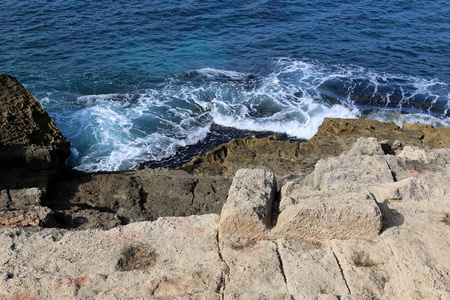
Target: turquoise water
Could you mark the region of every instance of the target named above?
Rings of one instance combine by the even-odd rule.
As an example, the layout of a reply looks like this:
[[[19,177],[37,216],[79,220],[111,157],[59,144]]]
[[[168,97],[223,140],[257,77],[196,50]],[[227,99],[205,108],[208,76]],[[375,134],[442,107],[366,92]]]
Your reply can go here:
[[[129,169],[146,160],[157,160],[174,154],[178,147],[196,143],[205,137],[212,123],[244,129],[280,131],[299,138],[310,138],[325,117],[370,118],[387,121],[425,122],[438,126],[450,125],[450,19],[450,7],[447,1],[324,1],[253,1],[249,3],[230,1],[80,1],[33,1],[1,1],[0,6],[0,72],[15,76],[42,102],[59,127],[72,143],[72,155],[68,162],[78,169],[88,171]]]

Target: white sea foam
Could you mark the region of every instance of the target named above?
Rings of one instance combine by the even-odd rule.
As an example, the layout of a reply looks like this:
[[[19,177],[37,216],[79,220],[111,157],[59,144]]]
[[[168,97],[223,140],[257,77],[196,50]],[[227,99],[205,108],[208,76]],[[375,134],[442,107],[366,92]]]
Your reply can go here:
[[[206,137],[212,123],[246,130],[282,132],[300,138],[311,138],[325,118],[353,118],[366,117],[383,121],[393,121],[400,125],[405,121],[409,123],[423,122],[438,126],[449,126],[450,122],[447,116],[450,106],[450,92],[447,84],[436,80],[376,73],[359,67],[349,66],[325,66],[319,63],[288,59],[280,59],[274,63],[274,71],[270,74],[260,77],[240,72],[207,68],[189,72],[186,76],[174,76],[161,86],[133,93],[78,96],[71,106],[53,115],[66,136],[72,141],[73,154],[69,161],[78,169],[83,171],[120,170],[133,168],[140,162],[165,158],[176,153],[178,147],[193,144]],[[48,106],[56,102],[50,97],[43,100]]]

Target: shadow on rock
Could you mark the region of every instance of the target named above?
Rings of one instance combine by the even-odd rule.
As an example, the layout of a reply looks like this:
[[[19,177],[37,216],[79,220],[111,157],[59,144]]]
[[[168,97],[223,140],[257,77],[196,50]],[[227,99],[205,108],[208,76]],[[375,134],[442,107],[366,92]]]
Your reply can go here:
[[[404,222],[404,216],[397,211],[397,210],[389,208],[390,201],[386,200],[385,202],[379,203],[378,204],[383,216],[382,221],[382,232],[389,228],[394,227],[401,226]]]

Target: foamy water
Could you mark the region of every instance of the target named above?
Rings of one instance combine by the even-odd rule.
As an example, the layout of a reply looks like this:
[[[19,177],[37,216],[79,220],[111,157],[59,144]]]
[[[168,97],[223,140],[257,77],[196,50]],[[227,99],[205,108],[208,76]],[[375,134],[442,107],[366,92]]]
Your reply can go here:
[[[382,2],[333,0],[313,1],[179,1],[115,1],[109,2],[97,1],[54,0],[50,1],[0,1],[0,72],[16,76],[42,103],[72,144],[72,155],[67,163],[78,169],[86,171],[129,169],[144,161],[157,160],[174,154],[178,148],[204,139],[213,123],[243,129],[279,131],[300,138],[311,138],[325,117],[368,118],[397,122],[424,122],[438,126],[449,125],[450,44],[450,5],[445,1],[395,0]]]
[[[176,153],[178,148],[196,143],[206,137],[211,124],[256,131],[273,131],[287,134],[294,137],[309,139],[314,135],[325,118],[359,118],[363,117],[384,121],[392,121],[401,126],[403,122],[413,123],[422,122],[438,126],[450,126],[449,115],[448,85],[439,81],[387,74],[379,74],[363,68],[338,66],[326,67],[318,63],[286,59],[276,59],[273,72],[261,77],[247,73],[207,68],[181,73],[167,78],[161,87],[133,93],[90,95],[79,96],[68,108],[53,117],[72,143],[72,155],[68,162],[82,171],[115,170],[134,168],[143,161],[160,160]],[[43,101],[50,107],[55,101],[47,98]]]

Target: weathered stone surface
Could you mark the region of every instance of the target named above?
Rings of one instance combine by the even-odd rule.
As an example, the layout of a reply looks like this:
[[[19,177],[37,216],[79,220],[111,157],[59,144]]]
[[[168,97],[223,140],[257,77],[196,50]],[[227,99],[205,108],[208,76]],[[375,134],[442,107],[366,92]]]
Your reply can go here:
[[[228,269],[227,277],[225,282],[224,295],[224,299],[289,299],[286,283],[280,262],[277,245],[274,241],[262,240],[246,247],[227,245],[221,245],[221,255]]]
[[[128,298],[163,299],[217,299],[222,275],[222,263],[218,254],[217,235],[218,215],[205,215],[185,218],[163,218],[151,223],[147,222],[136,223],[106,231],[50,231],[30,232],[13,229],[4,229],[0,235],[0,252],[4,254],[0,256],[0,299],[9,299],[20,294],[33,296],[37,299],[120,299]]]
[[[190,162],[185,165],[181,168],[192,174],[207,175],[221,175],[232,174],[242,168],[257,168],[269,170],[278,173],[287,174],[297,170],[296,165],[297,160],[296,155],[299,149],[300,142],[294,142],[279,140],[274,136],[266,138],[259,138],[253,136],[242,139],[235,139],[226,144],[222,145],[200,157],[196,157]]]
[[[68,172],[63,176],[59,176],[52,181],[45,203],[49,207],[55,211],[56,217],[62,227],[83,229],[92,228],[99,228],[108,229],[121,224],[146,220],[155,220],[160,217],[169,216],[182,216],[211,213],[219,213],[226,200],[231,179],[227,177],[202,177],[189,174],[181,170],[141,170],[128,172],[87,174],[80,172]]]
[[[421,124],[411,125],[405,123],[402,128],[393,123],[385,123],[374,120],[362,119],[325,119],[315,135],[309,140],[303,143],[298,142],[282,141],[271,138],[258,139],[249,137],[241,140],[234,140],[211,151],[202,157],[197,157],[183,166],[183,169],[192,174],[207,175],[232,174],[241,168],[260,168],[272,171],[279,176],[283,176],[303,170],[312,170],[318,160],[329,157],[338,155],[344,151],[349,150],[359,137],[373,137],[383,142],[383,151],[391,152],[400,151],[403,144],[427,149],[434,148],[450,147],[450,127],[440,128],[435,129],[428,125]]]
[[[334,240],[332,248],[338,261],[349,289],[349,294],[356,296],[359,299],[414,299],[411,289],[409,287],[409,278],[403,274],[389,246],[379,240],[373,241],[351,240]]]
[[[63,166],[65,160],[70,154],[70,144],[61,133],[48,115],[39,101],[35,98],[13,77],[5,74],[0,74],[0,81],[0,189],[10,189],[37,186],[45,189],[47,172]],[[29,180],[37,172],[41,172],[44,178]]]
[[[277,242],[281,260],[283,263],[283,268],[286,279],[288,292],[292,295],[297,295],[296,298],[305,299],[312,299],[320,295],[344,295],[349,294],[349,292],[336,259],[328,241],[319,241],[293,240],[279,239]]]
[[[67,144],[67,140],[63,136],[37,99],[32,96],[14,77],[4,74],[0,74],[0,103],[1,107],[0,140],[0,145],[16,145],[20,144],[49,145]]]
[[[330,156],[335,156],[347,150],[356,142],[359,137],[373,137],[380,141],[389,140],[393,141],[398,140],[404,145],[416,146],[423,148],[435,148],[450,147],[450,141],[448,137],[450,134],[450,127],[440,128],[436,129],[429,125],[421,124],[412,125],[404,123],[402,129],[394,123],[379,122],[375,120],[363,119],[325,119],[323,123],[319,128],[317,133],[306,143],[302,143],[300,151],[300,155],[316,156],[321,159]],[[425,139],[430,142],[424,142]]]
[[[34,206],[27,209],[17,210],[19,209],[0,210],[0,227],[12,227],[10,228],[19,227],[50,227],[55,225],[52,211],[49,208],[40,206]]]
[[[10,203],[10,198],[7,190],[1,190],[0,193],[0,210],[9,208]]]
[[[236,197],[227,199],[264,227],[265,236],[257,230],[251,239],[248,226],[236,226],[235,234],[245,236],[248,243],[243,243],[238,239],[229,239],[219,244],[222,226],[219,216],[214,214],[179,218],[161,218],[153,222],[139,222],[105,231],[96,230],[72,231],[57,229],[43,229],[35,231],[2,227],[0,234],[0,299],[31,297],[38,299],[117,299],[130,298],[153,299],[424,299],[446,299],[450,293],[448,249],[450,245],[450,200],[449,149],[427,150],[416,156],[417,149],[385,155],[372,151],[362,154],[354,149],[342,155],[337,159],[348,160],[352,156],[380,163],[384,159],[390,170],[396,170],[393,178],[402,177],[400,181],[377,180],[363,169],[354,168],[349,164],[335,165],[342,171],[349,169],[361,175],[352,188],[362,192],[352,193],[347,187],[337,191],[332,182],[316,185],[305,175],[286,177],[280,195],[287,198],[278,220],[271,218],[275,228],[270,228],[268,196],[276,189],[272,173],[262,170],[243,170],[238,174],[229,194],[245,195],[250,201],[235,203]],[[100,178],[86,181],[97,183],[89,188],[103,186],[113,199],[120,204],[122,191],[137,185],[147,192],[143,182],[159,175],[170,176],[164,171],[150,171],[144,176],[132,176],[134,181],[125,180],[120,192],[106,186],[108,180]],[[383,228],[379,235],[367,236],[372,229],[365,226],[364,215],[357,208],[368,204],[382,212]],[[311,212],[297,218],[283,216],[293,208],[310,204],[320,207],[333,207],[317,217]],[[101,213],[114,214],[86,207],[72,213],[92,212],[92,219]],[[178,170],[181,181],[193,178],[198,181],[195,192],[202,179]],[[201,189],[202,193],[214,190],[206,183]],[[319,232],[339,232],[339,236],[320,234],[313,234]],[[300,223],[306,219],[317,222],[312,225]],[[284,224],[292,224],[291,229],[279,230]],[[263,208],[260,215],[248,208]],[[239,218],[234,218],[235,225],[240,223]],[[346,226],[341,224],[353,218]],[[297,232],[310,232],[302,236]],[[185,188],[192,191],[190,183]]]
[[[306,177],[304,182],[316,190],[340,191],[344,190],[350,192],[355,192],[363,190],[365,185],[395,182],[391,170],[384,157],[379,156],[357,155],[344,155],[342,156],[325,159],[320,161],[316,164],[314,172]]]
[[[21,208],[29,206],[41,205],[42,192],[37,188],[26,188],[28,189],[13,190],[9,190],[10,199],[10,203],[9,208]]]
[[[257,169],[241,169],[236,173],[229,191],[227,202],[222,209],[220,221],[219,239],[225,243],[246,245],[246,244],[255,240],[267,238],[272,219],[272,207],[276,190],[276,184],[274,174],[268,171]]]
[[[331,239],[335,238],[340,239],[359,238],[363,239],[374,238],[379,234],[382,226],[382,216],[379,208],[371,195],[363,193],[338,195],[327,197],[315,197],[299,200],[297,204],[287,206],[280,214],[275,228],[277,235],[289,239],[303,239],[308,238],[327,239]]]

